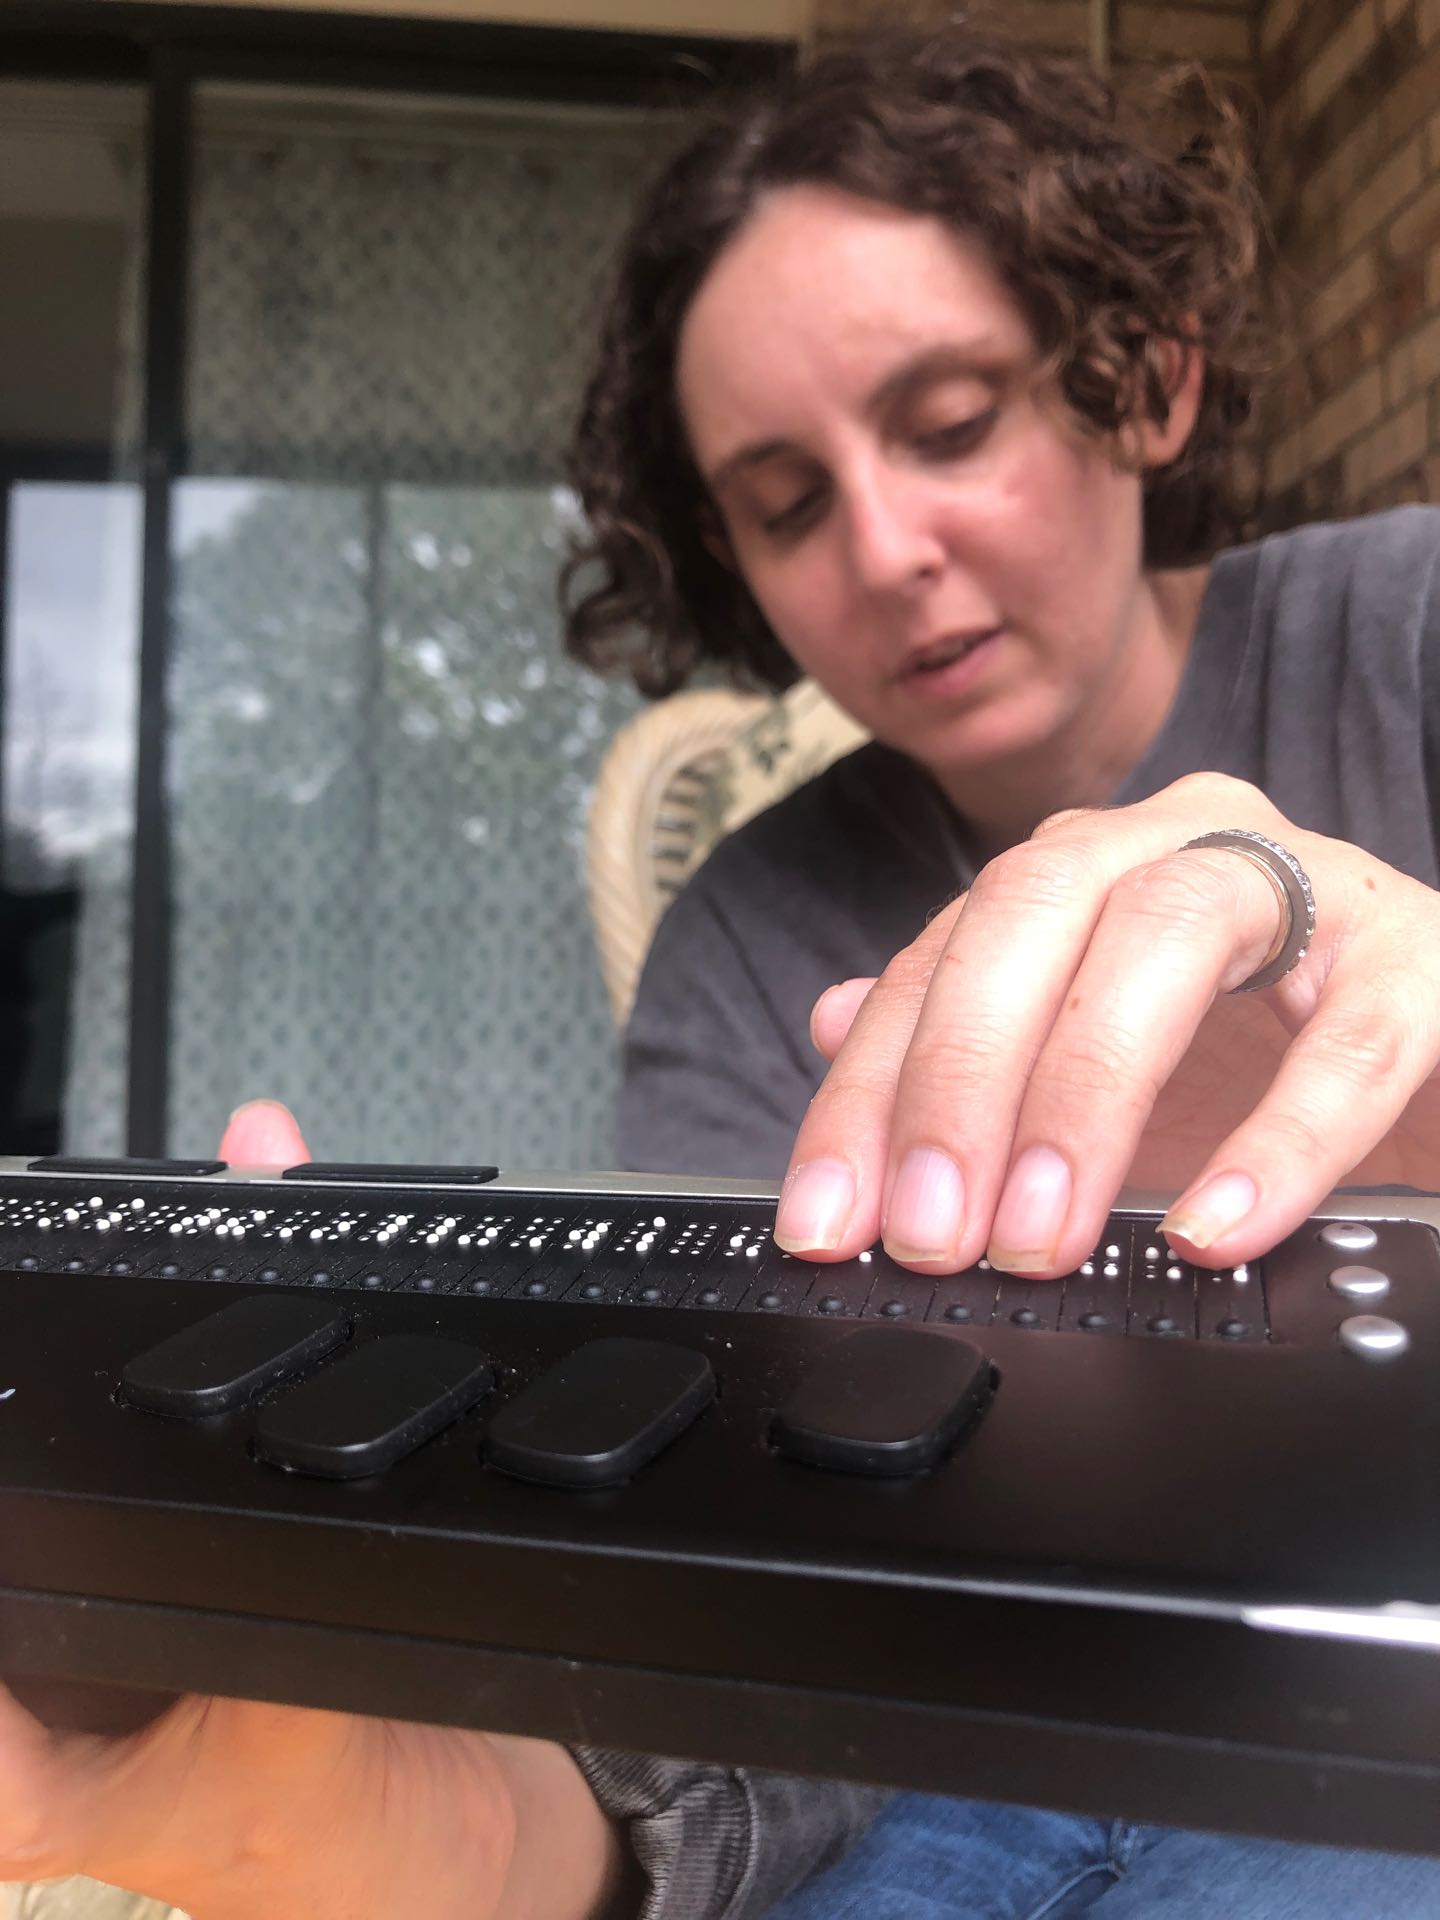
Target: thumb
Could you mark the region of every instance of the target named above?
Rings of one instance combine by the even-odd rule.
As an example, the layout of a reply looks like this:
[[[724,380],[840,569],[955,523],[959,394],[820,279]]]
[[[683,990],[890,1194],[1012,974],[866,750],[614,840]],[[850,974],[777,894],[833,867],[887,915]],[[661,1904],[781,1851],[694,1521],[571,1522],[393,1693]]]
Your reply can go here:
[[[826,990],[816,1002],[811,1014],[810,1033],[812,1043],[825,1058],[832,1062],[846,1038],[862,1004],[875,983],[874,977],[858,977],[843,982]]]
[[[295,1118],[282,1103],[267,1099],[258,1099],[243,1104],[231,1114],[220,1143],[218,1157],[233,1165],[259,1167],[287,1167],[309,1160],[311,1155]]]

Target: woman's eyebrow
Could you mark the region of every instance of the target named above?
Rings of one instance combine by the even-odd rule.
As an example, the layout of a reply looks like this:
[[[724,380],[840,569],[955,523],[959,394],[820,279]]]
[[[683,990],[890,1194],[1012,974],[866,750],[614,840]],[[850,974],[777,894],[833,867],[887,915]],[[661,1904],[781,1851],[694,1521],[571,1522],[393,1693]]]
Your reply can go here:
[[[711,493],[718,492],[741,471],[775,458],[798,453],[802,451],[795,443],[781,438],[774,438],[744,445],[727,456],[704,480]]]
[[[947,343],[921,351],[887,373],[867,397],[863,411],[877,418],[942,380],[969,377],[994,383],[1006,357],[1004,344],[990,336],[982,336],[961,345]],[[778,437],[743,445],[725,457],[704,480],[711,493],[718,493],[737,473],[776,458],[805,453],[795,442]]]

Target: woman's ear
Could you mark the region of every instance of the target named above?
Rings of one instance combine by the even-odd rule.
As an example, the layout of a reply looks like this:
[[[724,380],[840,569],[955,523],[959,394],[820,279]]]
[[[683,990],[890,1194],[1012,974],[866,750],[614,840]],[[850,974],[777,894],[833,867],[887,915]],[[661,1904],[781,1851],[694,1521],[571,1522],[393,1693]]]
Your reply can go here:
[[[1146,348],[1151,389],[1164,394],[1168,408],[1163,421],[1146,409],[1132,427],[1133,449],[1137,466],[1143,471],[1166,467],[1181,455],[1196,425],[1203,388],[1204,360],[1196,346],[1172,339],[1153,340]]]

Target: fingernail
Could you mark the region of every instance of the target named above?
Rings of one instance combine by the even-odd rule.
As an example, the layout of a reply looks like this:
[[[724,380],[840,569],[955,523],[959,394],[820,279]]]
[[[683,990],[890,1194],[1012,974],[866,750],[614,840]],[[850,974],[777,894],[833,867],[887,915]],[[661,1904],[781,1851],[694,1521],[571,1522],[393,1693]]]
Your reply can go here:
[[[839,1244],[855,1204],[856,1191],[854,1174],[848,1164],[832,1159],[820,1159],[800,1165],[791,1172],[784,1185],[777,1210],[774,1238],[782,1249],[794,1253],[831,1250]]]
[[[1182,1196],[1160,1222],[1161,1232],[1178,1235],[1199,1250],[1207,1247],[1237,1225],[1254,1209],[1259,1197],[1257,1185],[1251,1177],[1242,1173],[1226,1173],[1214,1177],[1188,1196]]]
[[[963,1176],[955,1162],[942,1151],[927,1146],[909,1149],[898,1170],[883,1224],[883,1245],[891,1256],[908,1262],[952,1259],[963,1224],[965,1192]]]
[[[1072,1176],[1067,1160],[1054,1149],[1039,1145],[1026,1148],[1012,1166],[992,1225],[988,1255],[992,1265],[1008,1272],[1021,1273],[1040,1270],[1051,1265],[1068,1215],[1072,1194]]]

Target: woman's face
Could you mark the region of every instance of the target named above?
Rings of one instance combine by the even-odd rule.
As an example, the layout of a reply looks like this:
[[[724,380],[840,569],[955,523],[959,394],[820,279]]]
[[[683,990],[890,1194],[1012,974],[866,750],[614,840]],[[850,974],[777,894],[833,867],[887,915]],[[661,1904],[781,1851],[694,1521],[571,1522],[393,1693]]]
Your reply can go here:
[[[1085,438],[1035,380],[1036,349],[1027,322],[980,249],[933,220],[817,186],[795,186],[770,196],[712,266],[685,319],[678,358],[677,391],[695,459],[716,504],[726,548],[791,657],[871,732],[945,776],[1025,754],[1102,716],[1108,737],[1162,666],[1148,657],[1163,650],[1141,567],[1141,484],[1097,439]]]

